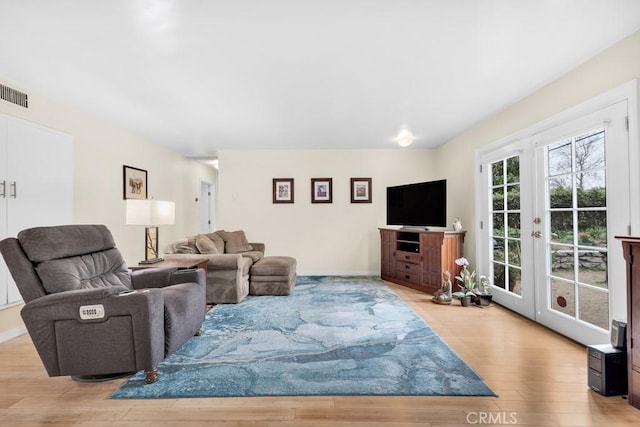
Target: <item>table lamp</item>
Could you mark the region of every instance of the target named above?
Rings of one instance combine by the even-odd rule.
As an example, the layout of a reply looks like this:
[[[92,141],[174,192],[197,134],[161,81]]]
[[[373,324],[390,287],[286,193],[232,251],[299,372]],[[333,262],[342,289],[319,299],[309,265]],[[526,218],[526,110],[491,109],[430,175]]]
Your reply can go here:
[[[126,205],[126,225],[145,225],[145,260],[140,262],[143,264],[150,264],[164,260],[158,256],[158,225],[167,225],[175,223],[175,203],[170,201],[164,201],[132,199],[128,199]]]

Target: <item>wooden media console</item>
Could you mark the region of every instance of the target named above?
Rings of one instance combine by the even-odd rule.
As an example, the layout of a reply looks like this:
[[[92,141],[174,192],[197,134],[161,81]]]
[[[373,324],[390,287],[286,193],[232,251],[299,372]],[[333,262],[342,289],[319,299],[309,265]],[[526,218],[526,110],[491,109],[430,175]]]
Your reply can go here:
[[[455,259],[463,256],[463,244],[466,231],[433,231],[414,229],[398,229],[380,228],[381,240],[381,278],[405,286],[428,293],[433,293],[442,286],[442,273],[448,270],[451,274],[452,283],[454,283],[454,276],[459,273],[460,267],[455,264]]]

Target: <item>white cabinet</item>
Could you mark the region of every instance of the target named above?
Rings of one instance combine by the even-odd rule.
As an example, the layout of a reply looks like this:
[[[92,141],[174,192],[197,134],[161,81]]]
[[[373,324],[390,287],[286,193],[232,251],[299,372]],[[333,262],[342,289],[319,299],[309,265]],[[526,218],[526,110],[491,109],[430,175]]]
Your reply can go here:
[[[0,114],[0,239],[10,236],[16,236],[20,230],[31,227],[72,223],[73,215],[73,140],[70,135],[22,120]],[[4,260],[0,256],[0,307],[22,300],[7,270]]]

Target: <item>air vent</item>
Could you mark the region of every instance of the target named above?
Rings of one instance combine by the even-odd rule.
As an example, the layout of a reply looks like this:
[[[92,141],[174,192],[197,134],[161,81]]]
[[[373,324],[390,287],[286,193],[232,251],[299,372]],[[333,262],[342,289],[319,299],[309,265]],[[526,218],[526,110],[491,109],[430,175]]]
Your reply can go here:
[[[28,109],[28,94],[24,93],[9,87],[2,84],[0,84],[0,98],[6,101]]]

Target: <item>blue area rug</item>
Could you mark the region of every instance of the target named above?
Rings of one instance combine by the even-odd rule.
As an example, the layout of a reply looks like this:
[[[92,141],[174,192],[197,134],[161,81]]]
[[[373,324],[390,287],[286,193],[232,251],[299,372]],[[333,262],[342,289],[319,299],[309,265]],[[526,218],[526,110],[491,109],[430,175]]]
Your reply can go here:
[[[171,398],[194,397],[339,395],[472,395],[495,396],[474,371],[409,307],[379,279],[370,277],[300,276],[293,292],[290,296],[248,296],[241,304],[217,305],[209,312],[203,325],[203,335],[191,339],[180,349],[159,365],[159,380],[153,384],[145,385],[143,372],[138,372],[112,394],[111,398]]]

